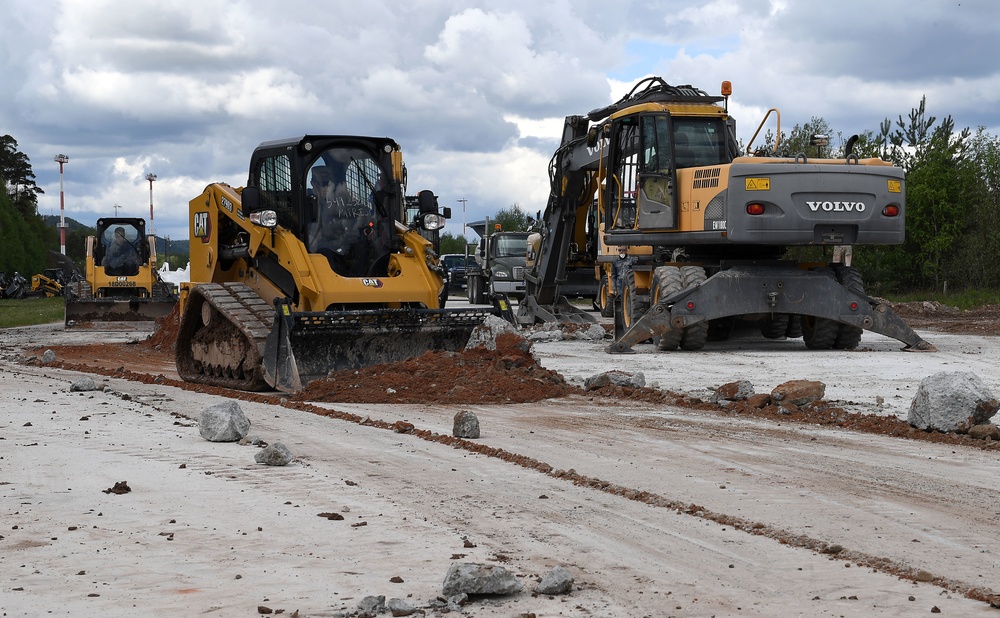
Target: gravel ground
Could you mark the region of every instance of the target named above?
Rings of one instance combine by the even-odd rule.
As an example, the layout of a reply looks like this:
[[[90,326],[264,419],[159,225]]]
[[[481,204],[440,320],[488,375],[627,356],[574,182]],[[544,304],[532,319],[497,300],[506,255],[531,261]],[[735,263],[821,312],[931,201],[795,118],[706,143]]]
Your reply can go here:
[[[790,379],[822,380],[832,409],[898,421],[923,377],[939,371],[973,371],[996,391],[1000,343],[995,337],[920,330],[938,353],[903,353],[896,341],[866,335],[858,352],[810,352],[798,342],[737,339],[695,353],[663,354],[638,345],[636,355],[607,356],[603,342],[565,341],[535,345],[537,365],[509,363],[508,372],[563,376],[558,397],[520,403],[497,401],[313,401],[190,387],[171,374],[169,342],[144,342],[132,333],[78,333],[48,325],[0,332],[0,581],[0,608],[5,616],[80,615],[122,616],[206,613],[241,617],[266,610],[302,616],[352,615],[366,594],[401,598],[431,615],[448,567],[460,561],[503,565],[524,583],[526,591],[514,596],[476,598],[462,611],[471,616],[915,615],[996,615],[1000,562],[994,552],[1000,507],[995,494],[1000,462],[990,443],[938,442],[821,424],[815,419],[732,413],[699,403],[713,386],[745,378],[763,393]],[[252,422],[251,435],[287,445],[296,461],[278,469],[254,463],[255,446],[204,442],[195,423],[201,409],[227,399],[238,400]],[[587,392],[582,379],[612,369],[641,373],[657,390]],[[537,579],[559,564],[575,575],[573,590],[563,597],[532,594]],[[451,437],[454,415],[463,410],[475,412],[483,429],[480,439],[462,440]],[[71,393],[68,386],[84,375],[91,375],[104,390]],[[50,365],[21,361],[54,348],[58,361]],[[105,493],[124,480],[130,493]],[[318,516],[332,511],[345,516],[341,522]]]

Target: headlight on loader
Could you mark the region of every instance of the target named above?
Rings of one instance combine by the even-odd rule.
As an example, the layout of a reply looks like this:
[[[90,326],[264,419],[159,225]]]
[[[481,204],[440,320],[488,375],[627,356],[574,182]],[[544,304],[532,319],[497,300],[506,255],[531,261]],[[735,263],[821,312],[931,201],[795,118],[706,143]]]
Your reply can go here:
[[[421,216],[421,226],[424,230],[431,231],[439,230],[443,228],[445,223],[445,219],[442,216],[435,213],[427,213]]]
[[[271,210],[263,210],[252,212],[249,217],[252,224],[268,228],[274,228],[277,224],[277,216],[275,211]]]

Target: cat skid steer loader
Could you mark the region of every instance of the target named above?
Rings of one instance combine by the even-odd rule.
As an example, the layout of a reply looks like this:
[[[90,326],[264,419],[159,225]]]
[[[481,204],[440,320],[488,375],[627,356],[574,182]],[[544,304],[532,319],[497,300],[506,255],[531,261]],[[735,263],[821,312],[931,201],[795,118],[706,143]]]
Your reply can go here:
[[[445,285],[444,271],[430,242],[419,231],[438,229],[450,215],[450,208],[439,212],[436,198],[431,191],[420,191],[416,219],[406,225],[405,170],[399,145],[389,138],[312,135],[260,144],[251,157],[248,183],[243,189],[215,182],[190,202],[191,281],[181,284],[182,315],[176,346],[177,373],[186,381],[247,390],[301,391],[311,381],[325,377],[330,371],[398,361],[432,350],[458,350],[464,348],[472,332],[492,311],[484,309],[441,309],[440,299]]]
[[[145,221],[141,218],[108,217],[97,220],[97,234],[86,239],[86,274],[83,280],[70,282],[62,288],[65,298],[65,327],[70,328],[115,328],[119,322],[150,322],[167,315],[173,310],[178,298],[172,286],[159,277],[156,267],[155,238],[145,234]]]

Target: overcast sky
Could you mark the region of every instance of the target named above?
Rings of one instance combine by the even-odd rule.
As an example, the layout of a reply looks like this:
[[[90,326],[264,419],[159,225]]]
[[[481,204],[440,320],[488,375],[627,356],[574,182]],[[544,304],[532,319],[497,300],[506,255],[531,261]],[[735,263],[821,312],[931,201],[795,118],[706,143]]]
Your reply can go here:
[[[529,214],[543,208],[548,195],[547,164],[561,133],[563,116],[584,113],[620,98],[642,77],[658,74],[671,84],[692,84],[716,95],[723,79],[733,83],[730,110],[737,119],[739,136],[747,142],[768,108],[780,108],[783,130],[820,116],[845,137],[907,114],[926,95],[929,114],[954,117],[957,126],[1000,133],[1000,3],[995,0],[796,0],[642,0],[506,0],[502,2],[288,0],[284,2],[217,0],[0,0],[0,134],[11,134],[28,157],[44,193],[39,200],[39,213],[59,215],[58,153],[69,156],[65,169],[66,214],[89,225],[106,215],[149,216],[149,172],[157,174],[153,192],[156,234],[186,239],[188,202],[214,181],[245,185],[250,154],[259,142],[311,133],[391,136],[401,144],[409,173],[408,194],[430,188],[455,214],[445,231],[462,234],[462,226],[516,203]]]

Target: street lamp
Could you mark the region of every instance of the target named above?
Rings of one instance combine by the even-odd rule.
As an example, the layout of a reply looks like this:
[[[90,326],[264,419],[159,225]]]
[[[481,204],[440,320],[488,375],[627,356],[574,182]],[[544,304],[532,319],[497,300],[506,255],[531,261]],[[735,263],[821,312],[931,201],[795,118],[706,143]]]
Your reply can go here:
[[[463,204],[463,239],[466,238],[466,204],[468,200],[466,198],[462,198],[457,200],[459,202]]]
[[[150,204],[150,221],[149,234],[154,236],[153,209],[153,182],[157,179],[157,175],[152,173],[147,173],[145,177],[149,182]]]
[[[69,157],[63,154],[59,154],[54,157],[54,161],[59,163],[60,183],[60,221],[59,225],[60,231],[60,250],[62,255],[66,255],[65,232],[66,226],[64,212],[65,207],[64,194],[64,164],[69,161]]]

